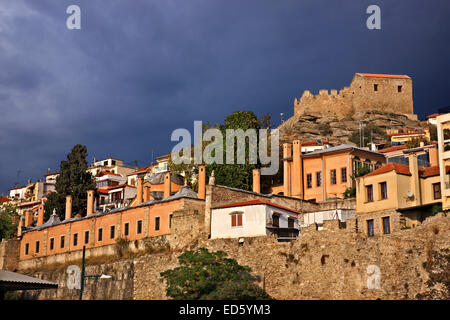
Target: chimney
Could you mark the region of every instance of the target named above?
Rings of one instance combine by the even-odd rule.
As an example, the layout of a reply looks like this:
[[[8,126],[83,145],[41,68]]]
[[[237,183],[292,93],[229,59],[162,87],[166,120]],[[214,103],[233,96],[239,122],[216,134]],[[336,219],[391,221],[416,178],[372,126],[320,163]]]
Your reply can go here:
[[[302,196],[302,174],[301,151],[301,145],[299,140],[295,140],[293,143],[293,156],[292,175],[291,173],[292,179],[292,196],[295,197],[301,198]]]
[[[33,221],[33,217],[32,210],[27,210],[29,211],[25,211],[25,227],[29,227],[31,226]]]
[[[253,169],[253,192],[258,193],[260,193],[260,169]]]
[[[205,165],[200,165],[198,168],[198,198],[201,199],[205,199],[206,191],[206,170]]]
[[[143,201],[146,202],[150,200],[150,191],[148,186],[144,186],[143,189]]]
[[[17,236],[20,237],[21,237],[22,233],[23,220],[21,219],[19,219],[19,222],[17,232]]]
[[[65,216],[65,220],[67,220],[71,218],[72,214],[72,196],[68,195],[67,197],[66,195],[66,201]]]
[[[164,175],[164,195],[163,197],[164,199],[170,196],[171,194],[171,176],[170,172],[166,172]]]
[[[283,144],[283,160],[284,172],[283,181],[284,189],[283,193],[286,197],[291,195],[291,179],[290,168],[291,170],[290,162],[286,159],[291,157],[291,144],[287,143]]]
[[[42,204],[41,203],[38,207],[38,216],[37,225],[42,225],[44,222],[44,205]]]
[[[439,164],[438,151],[438,147],[436,146],[433,147],[428,149],[428,154],[429,158],[430,166],[438,166]]]
[[[143,197],[143,180],[142,178],[138,178],[137,181],[137,190],[136,201],[136,205],[138,205],[142,203]]]
[[[413,201],[412,205],[420,205],[421,203],[420,186],[419,176],[418,163],[417,155],[415,154],[411,154],[408,156],[409,160],[409,170],[411,174],[410,187],[410,189],[413,193],[413,199],[410,199]]]
[[[87,193],[87,214],[88,216],[92,214],[93,214],[94,206],[94,190],[89,190]]]

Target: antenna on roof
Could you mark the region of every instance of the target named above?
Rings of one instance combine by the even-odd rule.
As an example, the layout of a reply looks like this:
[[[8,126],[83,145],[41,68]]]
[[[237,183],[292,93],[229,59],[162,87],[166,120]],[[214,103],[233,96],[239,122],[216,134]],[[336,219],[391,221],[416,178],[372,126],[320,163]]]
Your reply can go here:
[[[280,113],[281,121],[281,123],[284,123],[284,113]]]
[[[18,170],[17,174],[16,183],[15,187],[18,187],[20,182],[19,178],[20,176],[21,170]]]

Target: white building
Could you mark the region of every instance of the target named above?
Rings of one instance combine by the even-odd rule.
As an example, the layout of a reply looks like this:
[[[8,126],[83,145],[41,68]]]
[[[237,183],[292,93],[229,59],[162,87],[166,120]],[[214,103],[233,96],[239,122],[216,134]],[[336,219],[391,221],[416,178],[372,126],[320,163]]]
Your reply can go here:
[[[211,238],[234,238],[276,235],[279,241],[288,240],[292,240],[297,237],[299,228],[298,219],[298,213],[294,210],[263,200],[258,199],[234,203],[213,208],[211,214]]]
[[[304,222],[301,225],[301,229],[315,223],[319,225],[319,231],[324,220],[339,220],[344,223],[346,220],[355,218],[355,209],[331,209],[333,210],[328,210],[306,213],[304,213],[302,217]]]

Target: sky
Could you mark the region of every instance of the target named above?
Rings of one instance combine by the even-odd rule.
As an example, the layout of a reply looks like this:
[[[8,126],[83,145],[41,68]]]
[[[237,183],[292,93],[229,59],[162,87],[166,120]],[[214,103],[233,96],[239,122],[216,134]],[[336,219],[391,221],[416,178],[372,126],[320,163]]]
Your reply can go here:
[[[127,0],[0,0],[0,193],[6,193],[18,183],[23,186],[29,180],[43,179],[48,168],[57,172],[62,161],[76,144],[87,145],[89,163],[94,156],[98,160],[111,156],[132,164],[136,159],[140,167],[149,164],[154,157],[169,153],[177,143],[170,140],[171,133],[178,128],[186,128],[192,132],[194,120],[222,123],[226,116],[237,110],[251,110],[258,116],[270,114],[274,125],[280,125],[280,112],[286,119],[293,115],[293,102],[305,89],[317,94],[320,89],[340,89],[350,84],[355,73],[409,74],[413,81],[414,110],[420,119],[442,107],[450,106],[449,74],[450,68],[450,6],[449,0],[402,0],[390,1],[372,0]],[[366,25],[368,6],[374,4],[381,8],[381,30],[369,30]],[[81,10],[81,29],[68,30],[66,21],[71,14],[65,12],[70,5],[78,5]]]

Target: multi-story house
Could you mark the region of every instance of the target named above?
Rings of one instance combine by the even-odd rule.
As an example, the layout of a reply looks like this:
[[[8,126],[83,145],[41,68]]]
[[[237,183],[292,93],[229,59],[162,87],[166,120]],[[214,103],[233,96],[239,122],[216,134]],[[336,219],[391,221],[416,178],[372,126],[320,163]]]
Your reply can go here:
[[[441,203],[441,189],[439,171],[439,166],[420,167],[418,163],[418,156],[411,152],[408,156],[408,165],[395,162],[391,162],[364,176],[356,178],[356,212],[359,230],[370,236],[385,234],[404,228],[413,228],[420,224],[425,218],[431,215],[433,211],[432,207]]]
[[[385,162],[385,158],[383,154],[349,145],[345,144],[316,151],[304,154],[301,154],[301,143],[297,140],[290,144],[283,144],[283,191],[280,191],[276,194],[282,194],[286,196],[297,197],[306,200],[312,200],[317,202],[337,198],[343,198],[345,191],[349,188],[354,187],[353,174],[356,173],[358,167],[366,166],[372,171],[382,166]]]

